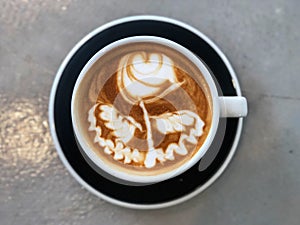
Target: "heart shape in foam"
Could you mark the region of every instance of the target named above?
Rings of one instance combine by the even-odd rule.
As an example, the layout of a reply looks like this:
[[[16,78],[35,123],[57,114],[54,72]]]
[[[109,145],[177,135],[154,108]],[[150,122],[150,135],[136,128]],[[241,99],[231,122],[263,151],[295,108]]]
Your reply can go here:
[[[140,78],[142,79],[141,75],[148,76],[153,76],[153,73],[156,73],[161,67],[163,62],[161,57],[157,54],[144,54],[140,53],[142,54],[137,54],[133,56],[132,61],[132,69],[135,71],[134,74],[138,80]]]
[[[131,103],[135,103],[140,101],[142,99],[151,97],[155,96],[158,97],[162,97],[167,94],[166,90],[168,90],[171,86],[173,91],[174,87],[173,86],[179,87],[176,74],[174,68],[174,63],[170,58],[163,54],[156,53],[148,54],[144,52],[135,52],[124,56],[119,65],[120,69],[117,76],[118,82],[118,87],[123,97]]]

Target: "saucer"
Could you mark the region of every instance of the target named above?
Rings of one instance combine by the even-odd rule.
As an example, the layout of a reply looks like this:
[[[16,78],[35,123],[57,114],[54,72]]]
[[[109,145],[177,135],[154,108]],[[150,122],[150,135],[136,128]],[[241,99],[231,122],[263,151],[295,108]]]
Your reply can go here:
[[[218,82],[224,96],[242,96],[237,78],[228,60],[218,47],[207,37],[191,26],[172,19],[155,16],[134,16],[113,21],[98,28],[85,37],[72,49],[63,62],[58,71],[51,90],[49,105],[49,118],[50,130],[60,159],[74,178],[84,187],[97,196],[111,203],[130,208],[145,209],[161,208],[171,206],[185,201],[200,193],[212,184],[223,172],[231,160],[237,148],[242,128],[243,118],[225,118],[226,126],[222,143],[220,143],[219,150],[205,169],[199,170],[199,162],[183,174],[165,181],[145,186],[132,186],[116,183],[98,174],[85,160],[77,146],[72,127],[71,116],[71,101],[72,93],[76,80],[84,66],[93,55],[105,46],[120,39],[132,36],[146,35],[162,37],[173,41],[185,47],[201,58],[204,63],[208,66]]]

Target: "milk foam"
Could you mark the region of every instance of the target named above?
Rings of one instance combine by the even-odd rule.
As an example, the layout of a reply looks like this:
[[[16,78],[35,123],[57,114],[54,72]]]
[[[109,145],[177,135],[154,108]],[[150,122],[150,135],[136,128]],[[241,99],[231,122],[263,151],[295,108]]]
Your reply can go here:
[[[133,162],[137,163],[147,168],[151,168],[155,166],[157,162],[164,162],[168,160],[175,160],[175,153],[181,155],[185,155],[189,152],[186,147],[186,142],[196,145],[197,143],[197,138],[201,136],[203,132],[204,122],[200,119],[198,115],[190,111],[186,110],[179,111],[175,113],[166,113],[161,116],[150,116],[151,120],[155,121],[157,125],[158,131],[165,135],[176,132],[182,132],[178,143],[173,143],[169,144],[165,152],[160,148],[154,148],[145,153],[135,148],[131,148],[125,145],[134,137],[134,133],[136,129],[141,129],[141,125],[135,121],[132,117],[124,117],[118,114],[120,113],[111,105],[107,105],[95,104],[89,111],[89,115],[88,119],[90,123],[89,131],[96,131],[94,142],[99,144],[104,149],[104,153],[113,156],[113,159],[121,161],[126,164]],[[114,143],[112,140],[101,137],[102,132],[100,127],[96,126],[97,119],[101,119],[107,128],[112,129],[117,140]],[[95,113],[96,106],[103,112],[99,113],[99,118],[96,118]],[[130,123],[127,121],[134,121]]]
[[[151,96],[162,97],[168,93],[165,91],[171,88],[174,90],[174,86],[179,87],[181,82],[178,82],[174,69],[174,64],[172,60],[165,55],[161,54],[149,54],[142,52],[140,53],[135,53],[129,54],[124,57],[120,61],[119,65],[120,69],[117,74],[117,80],[119,89],[124,98],[131,103],[135,103],[139,101],[144,98]]]
[[[198,138],[203,134],[204,122],[196,113],[188,110],[181,110],[173,112],[168,112],[153,116],[148,113],[146,105],[150,102],[154,103],[158,98],[162,98],[172,91],[180,87],[182,83],[177,80],[174,63],[167,55],[142,52],[126,54],[119,62],[119,69],[116,76],[118,88],[123,98],[132,105],[138,105],[141,109],[143,113],[143,118],[145,123],[144,128],[132,116],[123,115],[111,104],[98,101],[89,111],[88,120],[90,124],[89,130],[96,132],[94,142],[99,144],[103,150],[105,154],[109,155],[115,160],[128,164],[132,163],[149,169],[155,167],[157,163],[161,163],[175,159],[176,155],[188,155],[187,145],[197,147]],[[156,131],[165,136],[173,133],[180,134],[178,141],[171,143],[164,149],[155,147],[152,134],[154,126]],[[147,133],[147,139],[148,147],[147,151],[131,147],[127,144],[135,137],[136,130]],[[97,121],[101,121],[105,129],[109,129],[114,137],[113,140],[103,136],[101,127],[97,125]]]

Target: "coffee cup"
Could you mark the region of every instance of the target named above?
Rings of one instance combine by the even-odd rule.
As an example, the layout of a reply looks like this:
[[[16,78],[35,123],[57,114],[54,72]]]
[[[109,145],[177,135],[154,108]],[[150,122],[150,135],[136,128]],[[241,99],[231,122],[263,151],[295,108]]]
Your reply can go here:
[[[144,184],[163,181],[179,175],[186,171],[198,162],[204,155],[211,145],[216,134],[220,117],[245,117],[247,113],[247,102],[245,98],[240,96],[218,96],[216,84],[209,69],[194,53],[182,46],[168,39],[152,36],[133,36],[116,41],[103,48],[94,55],[83,68],[77,80],[73,90],[71,106],[72,125],[78,145],[87,160],[91,162],[98,169],[120,180],[136,183]]]

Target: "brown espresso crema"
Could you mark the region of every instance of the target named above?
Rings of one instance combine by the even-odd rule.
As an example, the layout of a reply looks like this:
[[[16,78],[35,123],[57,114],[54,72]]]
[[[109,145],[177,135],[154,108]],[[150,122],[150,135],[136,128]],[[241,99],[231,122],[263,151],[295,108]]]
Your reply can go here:
[[[82,80],[75,95],[76,121],[79,121],[78,127],[89,147],[108,165],[118,170],[133,174],[146,175],[153,175],[167,172],[173,170],[188,161],[200,148],[206,139],[210,129],[212,116],[212,100],[208,86],[200,70],[186,56],[175,50],[160,44],[146,42],[126,44],[107,52],[94,63]]]

